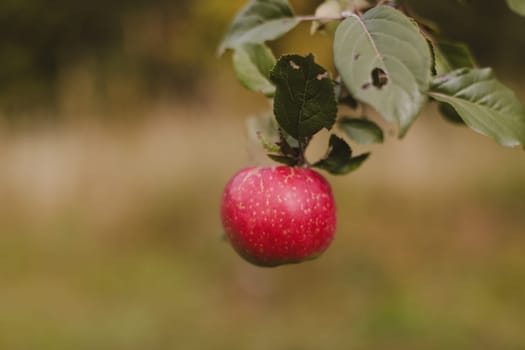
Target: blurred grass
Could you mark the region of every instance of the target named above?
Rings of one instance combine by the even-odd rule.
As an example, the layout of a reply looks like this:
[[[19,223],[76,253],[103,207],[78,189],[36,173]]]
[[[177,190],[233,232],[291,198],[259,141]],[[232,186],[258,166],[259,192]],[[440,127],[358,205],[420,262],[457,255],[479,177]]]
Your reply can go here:
[[[59,128],[34,128],[5,134],[0,143],[1,178],[0,235],[0,348],[11,349],[287,349],[480,349],[521,349],[525,344],[525,281],[524,230],[525,167],[521,150],[500,148],[487,139],[441,121],[430,109],[402,142],[389,137],[386,147],[377,147],[371,160],[356,174],[342,178],[330,177],[337,196],[340,221],[334,245],[318,261],[275,269],[258,269],[243,262],[220,237],[218,207],[223,184],[234,171],[257,160],[247,153],[242,124],[222,104],[203,107],[168,107],[154,111],[144,121],[125,125],[105,125],[94,122],[66,125]],[[191,118],[214,114],[197,123]]]
[[[177,3],[173,22],[160,1],[144,11],[126,12],[122,19],[122,47],[99,60],[98,53],[59,64],[55,89],[56,107],[43,109],[17,89],[22,80],[15,76],[7,94],[0,96],[0,349],[523,349],[525,347],[525,164],[522,149],[505,149],[467,129],[447,124],[429,107],[403,141],[389,135],[385,145],[372,147],[372,156],[362,169],[347,177],[328,177],[337,196],[339,218],[337,236],[331,248],[319,260],[275,269],[255,268],[242,261],[222,239],[218,208],[224,183],[241,167],[269,162],[245,136],[244,117],[268,110],[267,101],[243,90],[234,79],[228,58],[216,61],[212,54],[225,22],[244,1]],[[498,58],[505,80],[525,99],[525,86],[516,63],[523,53],[520,37],[511,55],[508,36],[498,32],[483,51],[479,43],[485,37],[468,37],[479,22],[467,19],[468,38],[478,46],[484,61]],[[306,25],[275,44],[277,52],[308,52],[311,45],[321,63],[331,66],[328,37],[305,40]],[[462,25],[463,6],[457,11],[446,10],[452,1],[417,3],[445,24],[451,18]],[[311,10],[315,3],[293,1],[300,14]],[[29,109],[10,109],[10,95]],[[507,32],[519,26],[520,18],[505,22]],[[473,12],[477,19],[487,15],[487,7]],[[166,80],[179,88],[166,91]],[[324,144],[323,135],[313,143]]]

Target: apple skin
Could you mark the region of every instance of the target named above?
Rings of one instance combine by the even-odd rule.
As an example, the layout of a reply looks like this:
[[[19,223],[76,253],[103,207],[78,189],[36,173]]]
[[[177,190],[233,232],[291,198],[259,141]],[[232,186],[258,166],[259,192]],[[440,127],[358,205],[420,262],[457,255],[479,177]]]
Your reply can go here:
[[[221,208],[221,219],[227,238],[237,253],[248,261],[258,266],[269,267],[300,262],[318,257],[329,245],[334,237],[336,225],[336,206],[330,185],[319,173],[307,168],[278,166],[274,167],[251,167],[243,169],[233,176],[226,186],[223,194]]]

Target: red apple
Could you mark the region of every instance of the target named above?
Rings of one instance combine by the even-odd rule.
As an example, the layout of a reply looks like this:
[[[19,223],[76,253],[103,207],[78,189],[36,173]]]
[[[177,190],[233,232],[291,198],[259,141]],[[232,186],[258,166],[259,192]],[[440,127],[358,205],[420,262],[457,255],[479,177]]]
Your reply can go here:
[[[336,225],[336,211],[334,197],[329,184],[321,175],[311,169],[285,166],[275,167],[252,167],[241,170],[227,184],[223,194],[221,209],[221,218],[228,240],[239,254],[251,263],[261,266],[275,266],[299,262],[317,257],[328,247],[334,236]]]

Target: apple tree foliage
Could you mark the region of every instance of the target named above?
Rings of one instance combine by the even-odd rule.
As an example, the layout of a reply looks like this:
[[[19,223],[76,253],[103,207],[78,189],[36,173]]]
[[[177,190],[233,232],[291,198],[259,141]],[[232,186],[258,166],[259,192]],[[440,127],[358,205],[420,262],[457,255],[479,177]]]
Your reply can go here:
[[[358,168],[369,157],[368,153],[354,155],[350,146],[343,137],[359,144],[383,143],[383,128],[366,117],[365,106],[370,106],[388,122],[396,125],[399,138],[406,134],[427,103],[436,103],[445,118],[454,122],[464,124],[477,132],[490,137],[503,146],[525,146],[525,108],[512,91],[496,78],[491,68],[479,67],[466,44],[448,41],[431,28],[402,1],[361,1],[327,0],[321,3],[312,16],[300,16],[295,14],[288,0],[251,0],[238,13],[227,30],[217,53],[222,54],[228,49],[233,50],[233,66],[238,79],[246,88],[263,94],[273,100],[273,120],[264,127],[258,123],[261,141],[273,160],[292,166],[313,166],[335,174],[346,174]],[[313,54],[303,56],[289,53],[277,59],[266,43],[283,36],[303,21],[311,21],[311,34],[326,31],[333,39],[333,55],[336,72],[330,72],[316,63]],[[332,132],[325,157],[310,163],[305,157],[305,150],[313,136],[323,129]],[[525,0],[506,0],[510,9],[519,15],[525,16]],[[362,110],[361,117],[342,116],[338,112],[343,105]]]

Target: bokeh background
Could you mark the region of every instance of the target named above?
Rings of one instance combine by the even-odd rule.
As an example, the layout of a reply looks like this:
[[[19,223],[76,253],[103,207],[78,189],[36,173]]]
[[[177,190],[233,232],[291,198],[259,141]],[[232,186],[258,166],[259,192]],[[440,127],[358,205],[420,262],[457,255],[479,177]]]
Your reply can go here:
[[[53,349],[147,350],[156,349],[316,349],[525,349],[525,166],[523,150],[502,148],[489,139],[442,120],[431,105],[402,142],[390,135],[384,145],[372,147],[373,156],[359,171],[347,177],[328,177],[337,196],[339,220],[337,236],[331,248],[317,261],[272,269],[255,268],[242,261],[222,239],[218,208],[222,189],[229,177],[241,167],[265,162],[260,150],[245,135],[245,117],[269,110],[267,100],[243,89],[233,75],[230,54],[218,59],[214,53],[225,27],[245,1],[133,0],[114,1],[4,0],[0,1],[0,348],[12,350]],[[525,101],[525,20],[510,12],[503,1],[409,1],[417,12],[439,24],[446,36],[469,43],[481,65],[493,66],[499,77]],[[276,52],[314,53],[322,64],[331,68],[330,39],[322,36],[309,38],[307,23],[272,45]],[[291,1],[298,13],[311,13],[319,1]]]

